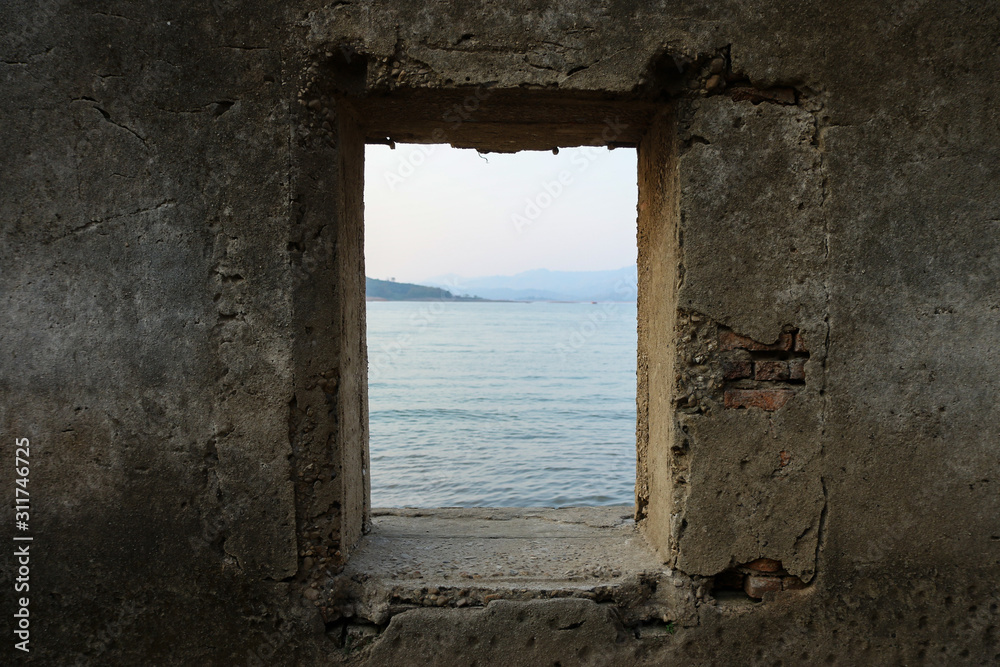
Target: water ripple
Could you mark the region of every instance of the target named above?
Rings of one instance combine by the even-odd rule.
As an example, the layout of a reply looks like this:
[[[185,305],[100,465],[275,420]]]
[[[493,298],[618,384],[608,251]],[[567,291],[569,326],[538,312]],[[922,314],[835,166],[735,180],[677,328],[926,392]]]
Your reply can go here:
[[[593,329],[587,323],[594,307],[590,304],[536,304],[529,309],[502,303],[440,304],[426,326],[413,328],[413,316],[427,304],[376,302],[368,303],[369,383],[372,503],[377,507],[610,505],[633,502],[635,467],[635,386],[636,324],[634,304],[617,304],[613,315]],[[580,346],[576,333],[592,331]]]

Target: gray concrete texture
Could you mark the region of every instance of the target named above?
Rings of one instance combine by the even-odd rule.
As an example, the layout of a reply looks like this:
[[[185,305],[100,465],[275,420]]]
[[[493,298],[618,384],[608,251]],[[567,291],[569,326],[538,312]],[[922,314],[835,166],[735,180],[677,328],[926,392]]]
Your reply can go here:
[[[32,439],[32,660],[40,664],[990,664],[1000,660],[999,408],[1000,150],[1000,16],[995,5],[923,0],[897,4],[762,0],[734,3],[543,2],[465,3],[10,0],[0,8],[0,162],[0,428],[6,441]],[[687,619],[639,619],[634,600],[525,597],[511,591],[483,605],[408,608],[371,621],[342,614],[357,582],[344,574],[368,524],[361,180],[365,128],[359,104],[497,90],[494,122],[506,119],[502,104],[649,103],[660,110],[639,142],[641,263],[637,520],[664,567],[695,583],[760,557],[778,560],[809,587],[765,596],[760,604],[714,596]],[[726,408],[719,335],[726,330],[767,345],[792,328],[809,342],[804,380],[781,409]],[[0,587],[11,592],[14,560],[5,557]],[[496,126],[461,141],[502,141]],[[549,125],[515,130],[538,143]],[[0,488],[13,489],[13,466],[4,464]],[[0,522],[13,526],[13,507],[5,502]]]
[[[691,578],[665,567],[632,521],[632,506],[548,509],[491,508],[418,510],[376,509],[372,528],[340,576],[333,580],[330,615],[383,626],[395,616],[422,607],[483,607],[499,600],[528,601],[552,598],[578,598],[617,607],[619,620],[634,624],[656,622],[696,625],[696,608],[709,597],[710,581]]]

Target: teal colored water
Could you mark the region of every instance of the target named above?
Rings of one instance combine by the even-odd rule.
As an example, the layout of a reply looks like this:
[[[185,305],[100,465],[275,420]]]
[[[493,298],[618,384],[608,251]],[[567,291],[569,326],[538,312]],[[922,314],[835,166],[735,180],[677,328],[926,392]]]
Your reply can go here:
[[[367,305],[372,505],[376,507],[573,506],[633,503],[635,473],[636,309],[635,303],[503,303],[371,302]]]

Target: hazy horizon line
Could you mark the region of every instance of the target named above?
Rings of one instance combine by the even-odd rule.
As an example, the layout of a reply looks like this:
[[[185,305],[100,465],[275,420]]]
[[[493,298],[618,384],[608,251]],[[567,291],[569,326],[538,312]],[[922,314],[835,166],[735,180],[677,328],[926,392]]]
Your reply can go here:
[[[381,280],[400,282],[424,281],[453,276],[468,280],[488,278],[507,278],[540,271],[546,271],[552,273],[586,273],[613,272],[625,270],[637,267],[637,262],[628,265],[607,269],[551,269],[542,267],[524,270],[511,273],[496,273],[477,275],[465,275],[454,272],[446,272],[419,278],[402,278],[395,276],[379,277],[366,273],[366,277]]]

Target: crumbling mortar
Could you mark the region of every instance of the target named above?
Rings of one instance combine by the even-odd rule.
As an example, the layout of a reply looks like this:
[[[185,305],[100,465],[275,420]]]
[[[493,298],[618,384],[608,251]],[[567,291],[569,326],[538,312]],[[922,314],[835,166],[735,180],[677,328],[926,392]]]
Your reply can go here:
[[[307,60],[308,64],[300,74],[296,100],[300,109],[295,126],[299,133],[299,141],[304,147],[310,142],[319,142],[331,149],[336,149],[337,139],[335,128],[338,112],[336,100],[341,93],[337,87],[349,88],[357,83],[350,80],[350,71],[345,72],[344,66],[348,67],[367,64],[365,55],[344,44],[340,49],[332,47],[314,54]]]
[[[691,133],[690,129],[703,99],[715,96],[727,95],[736,102],[749,102],[754,105],[765,103],[789,106],[799,106],[814,114],[822,110],[821,93],[807,92],[795,87],[783,86],[758,87],[745,73],[733,71],[729,45],[711,54],[700,54],[690,61],[672,55],[678,74],[670,77],[668,83],[660,83],[661,92],[674,100],[677,107],[677,128],[679,139],[679,150],[682,155],[695,144],[711,144],[707,138]],[[665,54],[659,54],[656,58],[662,61]],[[665,75],[661,72],[659,76],[662,80]]]
[[[678,412],[685,414],[708,414],[721,403],[718,392],[722,385],[722,363],[718,353],[718,324],[698,312],[678,309],[675,327],[676,353],[677,363],[675,374],[675,396]]]
[[[801,367],[810,354],[797,328],[791,325],[784,326],[778,339],[770,343],[761,343],[742,336],[704,314],[684,309],[678,309],[674,337],[676,342],[675,399],[675,443],[672,447],[670,459],[672,507],[670,562],[675,567],[679,559],[679,549],[687,524],[685,517],[690,491],[687,475],[690,469],[692,450],[686,420],[706,418],[719,408],[748,407],[730,402],[729,388],[736,388],[748,395],[768,396],[776,392],[792,392],[791,397],[803,389],[795,388],[794,382],[805,384],[805,379],[796,380],[794,375],[761,375],[761,365],[791,368],[791,362],[797,360]],[[754,534],[759,553],[765,551],[762,534]],[[783,402],[777,405],[756,405],[766,410],[780,409]],[[769,430],[773,428],[772,416],[768,414]],[[732,372],[734,358],[739,372]],[[782,458],[781,468],[788,463]],[[771,361],[786,358],[792,361]]]

